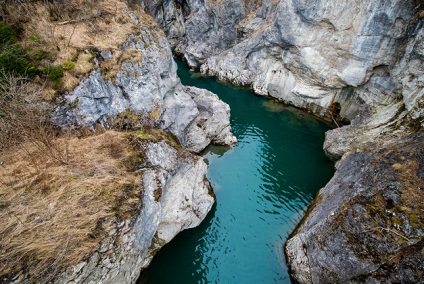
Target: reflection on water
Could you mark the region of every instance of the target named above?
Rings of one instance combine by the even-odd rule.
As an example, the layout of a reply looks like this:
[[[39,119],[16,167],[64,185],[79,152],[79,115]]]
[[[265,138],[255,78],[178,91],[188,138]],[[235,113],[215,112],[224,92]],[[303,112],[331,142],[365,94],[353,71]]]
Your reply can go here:
[[[266,108],[267,111],[274,112],[281,112],[287,108],[284,104],[276,102],[277,101],[271,100],[265,100],[262,105]]]
[[[217,197],[217,201],[212,210],[203,223],[197,228],[183,232],[160,251],[144,276],[145,283],[290,283],[282,251],[283,243],[299,221],[303,213],[315,194],[329,179],[333,173],[332,164],[324,155],[322,148],[325,131],[329,129],[327,125],[307,114],[254,95],[243,89],[234,88],[217,82],[213,79],[190,74],[184,65],[179,64],[179,74],[184,84],[208,89],[216,93],[231,106],[232,128],[238,139],[238,144],[233,148],[210,146],[204,153],[204,158],[210,163],[208,175]]]

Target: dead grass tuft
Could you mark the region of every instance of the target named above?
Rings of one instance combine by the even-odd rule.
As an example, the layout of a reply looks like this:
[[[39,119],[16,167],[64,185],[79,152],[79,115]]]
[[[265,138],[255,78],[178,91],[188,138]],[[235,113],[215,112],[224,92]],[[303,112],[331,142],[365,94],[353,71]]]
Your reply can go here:
[[[116,51],[113,56],[114,56],[114,60],[105,60],[102,64],[102,77],[106,79],[111,79],[113,82],[116,76],[116,75],[121,68],[122,63],[129,62],[135,64],[143,60],[143,55],[139,50],[135,49],[126,49],[128,50],[120,51]]]
[[[42,90],[40,86],[31,82],[26,78],[19,77],[15,75],[6,73],[0,69],[0,152],[5,148],[16,145],[29,137],[33,131],[41,127],[45,122],[49,112],[49,107],[41,102],[40,98]]]
[[[91,254],[103,236],[112,228],[114,223],[131,217],[138,209],[140,202],[140,178],[138,173],[128,171],[127,165],[135,153],[128,150],[128,135],[120,132],[108,131],[101,134],[80,139],[67,137],[51,140],[57,149],[62,149],[62,156],[67,158],[63,161],[57,159],[33,143],[24,143],[3,153],[0,158],[3,163],[0,167],[0,216],[2,223],[0,230],[0,240],[1,259],[0,278],[5,279],[19,272],[25,271],[33,282],[45,281],[53,278],[57,271],[78,263]]]

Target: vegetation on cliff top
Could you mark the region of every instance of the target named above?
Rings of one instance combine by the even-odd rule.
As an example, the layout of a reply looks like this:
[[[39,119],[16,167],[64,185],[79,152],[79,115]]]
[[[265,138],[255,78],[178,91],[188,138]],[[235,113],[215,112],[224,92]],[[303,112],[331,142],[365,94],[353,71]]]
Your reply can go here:
[[[135,62],[141,59],[141,53],[133,50],[123,51],[119,48],[127,39],[130,34],[135,34],[143,27],[151,28],[157,32],[161,32],[152,18],[144,13],[139,5],[128,5],[127,1],[120,0],[84,1],[80,0],[64,1],[4,1],[0,1],[0,15],[4,21],[0,23],[0,64],[6,71],[35,78],[35,82],[44,85],[43,92],[44,99],[51,100],[64,91],[70,91],[74,89],[83,77],[88,75],[95,68],[101,68],[104,76],[108,78],[113,78],[122,62],[130,60]],[[112,58],[104,60],[100,55],[101,50],[111,52]],[[137,17],[138,21],[132,19],[133,15]]]

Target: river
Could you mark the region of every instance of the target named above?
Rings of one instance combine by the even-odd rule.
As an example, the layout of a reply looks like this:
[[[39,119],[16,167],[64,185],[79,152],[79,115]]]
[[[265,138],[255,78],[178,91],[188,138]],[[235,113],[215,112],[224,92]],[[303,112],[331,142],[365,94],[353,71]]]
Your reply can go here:
[[[319,189],[327,183],[334,173],[333,164],[324,154],[322,148],[325,132],[332,127],[309,114],[255,95],[248,90],[231,86],[189,71],[186,65],[177,59],[178,73],[183,84],[207,89],[215,93],[231,107],[231,129],[238,139],[237,145],[231,148],[211,146],[202,154],[209,164],[208,177],[216,194],[216,203],[204,221],[199,227],[182,232],[156,255],[150,267],[139,279],[138,284],[153,283],[290,283],[283,252],[283,244],[300,220]]]

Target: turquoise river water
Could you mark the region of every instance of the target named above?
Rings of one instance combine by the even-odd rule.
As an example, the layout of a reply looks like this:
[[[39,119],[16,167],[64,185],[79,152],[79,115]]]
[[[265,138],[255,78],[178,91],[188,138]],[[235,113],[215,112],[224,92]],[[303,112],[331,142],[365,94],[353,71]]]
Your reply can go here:
[[[232,130],[238,139],[237,145],[231,148],[211,146],[204,152],[204,157],[209,163],[208,177],[216,194],[216,203],[202,224],[197,228],[184,231],[159,251],[148,270],[140,277],[138,284],[145,283],[244,283],[290,283],[283,251],[284,243],[299,221],[318,190],[326,184],[333,174],[333,165],[326,157],[322,149],[325,131],[330,129],[329,125],[304,112],[260,97],[245,89],[233,87],[189,71],[181,61],[177,61],[179,75],[183,84],[207,89],[215,93],[231,107],[231,120]]]

